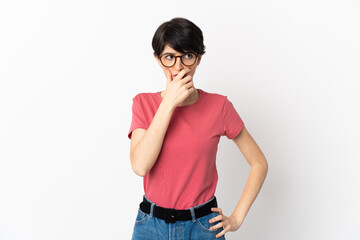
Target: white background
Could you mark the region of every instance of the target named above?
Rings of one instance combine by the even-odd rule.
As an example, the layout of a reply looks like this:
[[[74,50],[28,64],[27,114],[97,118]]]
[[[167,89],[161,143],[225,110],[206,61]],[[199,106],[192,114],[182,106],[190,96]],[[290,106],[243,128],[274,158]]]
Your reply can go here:
[[[240,229],[226,234],[226,239],[275,239],[279,240],[328,239],[360,239],[359,121],[360,85],[360,3],[354,0],[258,1],[83,1],[77,0],[55,1],[5,1],[0,4],[0,240],[35,240],[60,239],[68,240],[130,239],[143,192],[142,179],[132,171],[129,156],[130,140],[126,137],[130,126],[132,97],[141,92],[153,92],[166,89],[166,78],[152,55],[151,40],[158,26],[174,17],[186,17],[202,29],[206,51],[194,77],[195,87],[228,96],[268,160],[269,170],[265,183]],[[216,195],[225,215],[231,214],[240,198],[250,167],[232,140],[222,137],[218,148],[217,161],[219,176]]]

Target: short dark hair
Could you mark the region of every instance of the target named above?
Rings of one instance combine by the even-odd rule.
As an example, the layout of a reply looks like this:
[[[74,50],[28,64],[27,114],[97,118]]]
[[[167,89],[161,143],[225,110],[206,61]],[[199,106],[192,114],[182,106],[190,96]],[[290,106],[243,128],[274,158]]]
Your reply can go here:
[[[152,41],[152,45],[155,55],[159,58],[162,52],[167,44],[172,48],[177,51],[183,53],[187,51],[194,52],[198,54],[205,54],[205,47],[203,43],[203,35],[201,29],[188,19],[178,17],[170,20],[161,24],[156,31],[153,37]]]

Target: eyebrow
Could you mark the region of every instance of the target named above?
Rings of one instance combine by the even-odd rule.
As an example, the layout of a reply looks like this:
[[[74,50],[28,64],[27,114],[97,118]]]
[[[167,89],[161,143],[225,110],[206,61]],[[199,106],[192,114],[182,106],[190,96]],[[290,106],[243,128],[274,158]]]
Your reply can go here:
[[[166,52],[161,55],[170,54],[175,55],[175,53],[173,52]],[[180,55],[183,55],[187,53],[193,53],[190,51],[186,51],[182,54]]]
[[[175,55],[175,53],[171,52],[166,52],[162,54],[171,54]]]

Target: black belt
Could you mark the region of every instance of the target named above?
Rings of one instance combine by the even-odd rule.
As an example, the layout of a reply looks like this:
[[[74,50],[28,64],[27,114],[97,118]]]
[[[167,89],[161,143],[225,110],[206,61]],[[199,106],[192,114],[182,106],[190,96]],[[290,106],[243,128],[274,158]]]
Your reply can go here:
[[[177,221],[181,221],[192,220],[192,217],[190,209],[178,210],[170,208],[165,208],[155,205],[154,204],[153,212],[153,216],[165,220],[166,223],[174,223]],[[214,195],[214,199],[200,207],[196,208],[194,208],[194,212],[197,219],[201,217],[209,214],[213,212],[211,209],[213,207],[217,207],[217,201],[215,196]],[[139,206],[142,211],[150,215],[151,203],[147,201],[147,200],[144,195],[143,198],[143,202],[141,202]]]

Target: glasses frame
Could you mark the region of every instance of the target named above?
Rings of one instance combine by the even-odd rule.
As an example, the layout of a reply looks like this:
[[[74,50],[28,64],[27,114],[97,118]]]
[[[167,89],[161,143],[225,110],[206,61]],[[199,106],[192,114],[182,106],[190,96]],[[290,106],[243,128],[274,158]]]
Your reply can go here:
[[[185,52],[185,53],[179,56],[176,56],[172,54],[166,53],[160,55],[159,58],[159,59],[161,63],[164,67],[169,68],[173,67],[176,63],[178,57],[180,57],[180,61],[181,61],[183,65],[188,66],[193,66],[196,62],[199,54],[198,53],[190,52]],[[184,64],[183,59],[182,61],[182,56],[187,55],[185,54],[189,54],[190,53],[195,55],[195,60],[193,64],[189,65]],[[165,66],[162,61],[161,58],[165,55],[172,55],[175,59],[174,63],[170,66]]]

